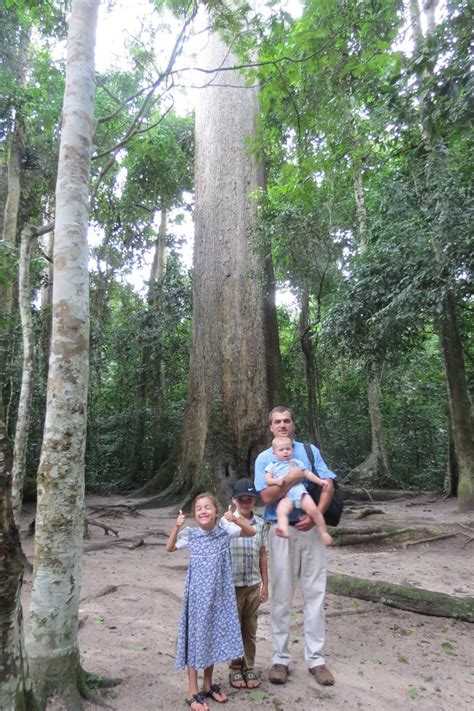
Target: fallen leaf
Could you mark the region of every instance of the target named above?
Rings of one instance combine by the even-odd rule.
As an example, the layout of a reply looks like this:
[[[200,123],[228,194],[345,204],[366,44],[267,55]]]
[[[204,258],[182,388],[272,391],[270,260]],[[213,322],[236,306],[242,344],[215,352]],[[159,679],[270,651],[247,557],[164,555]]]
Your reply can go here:
[[[250,699],[255,702],[259,703],[268,699],[268,696],[261,692],[258,692],[254,691],[249,694]]]

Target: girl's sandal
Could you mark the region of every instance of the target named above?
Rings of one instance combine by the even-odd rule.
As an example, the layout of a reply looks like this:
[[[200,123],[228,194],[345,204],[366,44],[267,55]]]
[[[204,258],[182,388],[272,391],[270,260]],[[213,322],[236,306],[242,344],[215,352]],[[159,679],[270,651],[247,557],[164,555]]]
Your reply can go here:
[[[200,692],[193,695],[189,698],[184,699],[186,702],[192,709],[193,705],[198,704],[203,708],[201,709],[196,708],[192,711],[202,711],[202,709],[205,711],[209,711],[209,707],[204,698],[208,695],[204,692]]]
[[[216,684],[212,684],[209,690],[203,690],[202,693],[204,697],[211,698],[218,703],[228,703],[228,698],[224,691],[222,691],[220,685]]]
[[[243,676],[246,683],[246,687],[249,689],[254,689],[259,687],[260,685],[260,681],[257,676],[253,671],[248,671],[243,673]],[[251,682],[250,684],[248,683]]]

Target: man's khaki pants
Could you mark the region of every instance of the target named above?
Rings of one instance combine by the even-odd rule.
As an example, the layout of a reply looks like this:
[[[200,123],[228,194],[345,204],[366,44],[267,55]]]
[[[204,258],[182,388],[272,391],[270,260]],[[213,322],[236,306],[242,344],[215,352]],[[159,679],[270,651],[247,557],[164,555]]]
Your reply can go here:
[[[323,606],[326,584],[326,550],[315,526],[307,532],[298,531],[294,526],[290,526],[290,539],[276,536],[276,524],[271,524],[269,539],[271,595],[271,619],[273,654],[272,663],[287,665],[292,661],[288,643],[292,601],[296,585],[300,583],[304,604],[305,658],[309,669],[324,664],[323,652],[325,627],[324,610]]]

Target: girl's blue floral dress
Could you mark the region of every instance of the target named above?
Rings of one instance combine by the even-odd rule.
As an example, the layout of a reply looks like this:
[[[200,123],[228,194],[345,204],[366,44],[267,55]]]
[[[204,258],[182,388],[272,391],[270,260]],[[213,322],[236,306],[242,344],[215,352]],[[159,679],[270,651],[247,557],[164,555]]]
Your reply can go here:
[[[189,548],[190,560],[185,585],[179,626],[176,655],[176,667],[181,670],[186,666],[198,669],[203,669],[217,663],[223,663],[242,657],[244,653],[233,583],[230,547],[230,540],[240,535],[240,527],[223,519],[208,533],[200,528],[185,527],[178,535],[176,548]]]

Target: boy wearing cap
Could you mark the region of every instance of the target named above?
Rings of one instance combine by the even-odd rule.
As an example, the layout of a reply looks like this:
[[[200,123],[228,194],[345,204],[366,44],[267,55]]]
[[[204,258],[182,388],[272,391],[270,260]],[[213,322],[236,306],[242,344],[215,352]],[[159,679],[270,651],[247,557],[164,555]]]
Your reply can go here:
[[[229,683],[235,688],[246,688],[253,689],[259,686],[260,682],[254,670],[258,608],[261,602],[265,602],[268,597],[268,578],[267,557],[264,536],[264,520],[253,512],[253,508],[257,498],[257,492],[251,480],[244,478],[234,483],[232,503],[236,508],[236,515],[247,519],[256,529],[256,536],[246,538],[232,539],[231,545],[233,576],[239,617],[244,648],[244,658],[232,660],[229,669]]]

